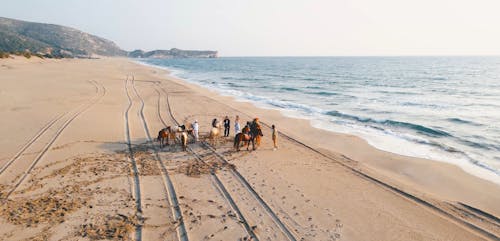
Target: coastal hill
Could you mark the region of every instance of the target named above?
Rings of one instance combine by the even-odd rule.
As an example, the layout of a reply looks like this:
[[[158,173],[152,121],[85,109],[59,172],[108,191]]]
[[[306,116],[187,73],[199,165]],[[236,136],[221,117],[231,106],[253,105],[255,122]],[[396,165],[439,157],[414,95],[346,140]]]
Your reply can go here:
[[[122,49],[112,41],[69,27],[58,25],[30,22],[0,17],[0,58],[6,57],[8,53],[25,54],[34,54],[45,57],[85,58],[99,56],[126,56],[134,58],[213,58],[217,57],[217,51],[182,50],[174,48],[167,50],[157,50],[146,52],[139,50],[128,52]]]
[[[0,51],[13,53],[18,52],[24,52],[28,51],[35,54],[48,55],[59,57],[86,57],[94,55],[109,56],[126,56],[127,52],[118,47],[116,44],[109,40],[77,30],[73,28],[58,25],[38,23],[24,21],[0,17]]]
[[[128,56],[134,58],[215,58],[219,55],[217,51],[210,51],[188,50],[184,50],[173,48],[169,50],[155,50],[147,52],[140,50],[136,50],[129,52]]]

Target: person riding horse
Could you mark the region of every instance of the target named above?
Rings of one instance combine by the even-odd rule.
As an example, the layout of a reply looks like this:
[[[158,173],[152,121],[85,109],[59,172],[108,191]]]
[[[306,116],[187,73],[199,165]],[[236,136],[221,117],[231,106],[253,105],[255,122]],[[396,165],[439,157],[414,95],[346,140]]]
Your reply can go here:
[[[235,151],[240,151],[240,149],[241,143],[245,143],[246,141],[247,151],[249,147],[249,142],[252,142],[253,144],[253,139],[250,133],[250,123],[248,123],[242,130],[241,132],[237,133],[234,139],[234,143],[233,147],[237,150]]]
[[[255,150],[260,144],[260,138],[263,136],[260,124],[258,122],[258,118],[254,118],[253,122],[247,122],[247,125],[243,128],[241,133],[238,133],[235,137],[234,143],[234,147],[238,152],[240,149],[240,143],[244,141],[248,142],[247,143],[247,151],[249,147],[249,142],[253,143],[252,144],[252,149]],[[257,145],[254,143],[257,142]]]

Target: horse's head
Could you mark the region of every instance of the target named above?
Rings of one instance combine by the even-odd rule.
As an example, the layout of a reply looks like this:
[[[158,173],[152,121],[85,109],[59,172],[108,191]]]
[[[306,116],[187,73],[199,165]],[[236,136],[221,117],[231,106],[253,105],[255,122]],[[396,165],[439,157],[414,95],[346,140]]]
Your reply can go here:
[[[250,134],[255,137],[259,135],[259,136],[263,136],[261,126],[257,124],[254,124],[250,126]]]

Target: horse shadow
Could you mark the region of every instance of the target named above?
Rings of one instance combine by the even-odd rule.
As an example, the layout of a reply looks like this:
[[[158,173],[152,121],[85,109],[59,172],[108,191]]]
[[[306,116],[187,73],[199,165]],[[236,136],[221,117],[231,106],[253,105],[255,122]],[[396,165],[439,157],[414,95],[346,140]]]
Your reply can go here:
[[[112,142],[102,142],[97,146],[102,149],[119,154],[125,154],[130,155],[130,152],[134,153],[149,153],[153,154],[158,153],[158,154],[167,153],[179,153],[184,152],[181,145],[178,143],[171,143],[168,145],[161,147],[159,142],[155,140],[151,141],[145,138],[136,139],[130,144],[124,141]]]

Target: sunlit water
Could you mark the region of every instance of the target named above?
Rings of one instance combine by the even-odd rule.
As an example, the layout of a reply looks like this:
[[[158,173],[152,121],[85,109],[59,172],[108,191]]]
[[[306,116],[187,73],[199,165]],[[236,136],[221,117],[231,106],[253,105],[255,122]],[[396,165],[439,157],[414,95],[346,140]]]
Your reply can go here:
[[[262,107],[278,109],[291,116],[310,119],[314,127],[360,136],[377,148],[396,153],[448,162],[459,166],[470,173],[500,184],[500,57],[253,57],[229,58],[211,59],[143,59],[143,63],[169,68],[178,77],[244,100],[251,101]]]

